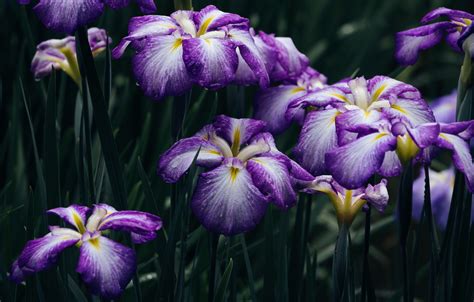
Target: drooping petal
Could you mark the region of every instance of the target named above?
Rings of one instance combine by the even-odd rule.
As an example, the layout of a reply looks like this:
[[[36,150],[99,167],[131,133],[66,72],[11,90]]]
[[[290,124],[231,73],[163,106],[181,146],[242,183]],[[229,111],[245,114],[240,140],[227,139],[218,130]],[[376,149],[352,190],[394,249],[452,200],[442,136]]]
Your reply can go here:
[[[81,26],[88,24],[98,18],[102,13],[104,9],[103,1],[99,0],[76,0],[72,1],[68,0],[42,0],[34,7],[34,11],[45,27],[52,30],[72,34]]]
[[[247,29],[236,28],[232,28],[227,32],[228,38],[234,41],[238,48],[239,58],[238,68],[235,75],[234,83],[241,85],[248,85],[258,83],[260,87],[267,87],[270,81],[268,73],[265,66],[265,62],[263,57],[256,45],[253,38]]]
[[[393,177],[397,176],[401,174],[402,166],[402,165],[396,151],[389,151],[385,153],[384,159],[382,164],[377,172],[379,174],[384,177]]]
[[[371,110],[367,111],[359,108],[354,108],[353,110],[349,110],[341,114],[337,115],[336,120],[336,126],[338,134],[344,131],[358,132],[362,131],[366,131],[373,128],[376,122],[380,120],[383,116],[380,112],[376,110]]]
[[[233,81],[238,65],[238,59],[234,43],[229,40],[218,38],[191,38],[183,41],[183,59],[188,72],[194,82],[208,89],[218,89],[227,85]]]
[[[51,209],[46,212],[49,214],[55,214],[76,228],[78,231],[83,232],[85,229],[86,219],[87,215],[90,210],[87,206],[76,205],[72,205],[66,208],[62,207]]]
[[[306,118],[297,144],[293,151],[296,159],[304,168],[314,175],[319,175],[324,174],[327,170],[325,154],[337,146],[336,119],[339,113],[337,109],[329,109],[327,110],[313,111],[308,114]]]
[[[382,99],[389,100],[391,95],[400,96],[409,99],[420,99],[421,95],[419,91],[413,86],[394,79],[386,76],[376,76],[368,80],[368,89],[370,93],[371,97],[371,102],[375,102]]]
[[[92,293],[107,299],[116,299],[121,295],[125,288],[132,278],[136,268],[136,258],[134,250],[129,248],[100,235],[86,233],[83,238],[83,242],[80,249],[79,261],[76,270],[81,276],[82,279]]]
[[[192,210],[200,222],[210,231],[229,236],[248,231],[254,228],[261,220],[265,212],[267,205],[267,201],[265,197],[253,183],[252,178],[250,174],[239,160],[230,158],[225,160],[223,164],[215,169],[200,175],[191,203]]]
[[[409,123],[413,128],[421,124],[433,122],[435,121],[435,119],[431,109],[426,102],[422,99],[417,99],[391,98],[390,102],[391,104],[391,108],[382,108],[382,112],[386,114],[390,118],[396,118],[401,119]]]
[[[217,134],[227,140],[228,144],[232,146],[240,146],[246,143],[255,135],[260,132],[262,132],[266,125],[264,121],[257,120],[253,119],[238,119],[232,118],[224,115],[220,115],[216,117],[213,125],[216,130]]]
[[[447,17],[454,20],[459,19],[467,18],[468,19],[474,19],[474,15],[471,14],[463,11],[450,9],[444,7],[440,7],[431,11],[424,16],[421,20],[422,23],[427,23],[434,20],[435,19],[441,17]]]
[[[440,42],[443,38],[446,32],[446,30],[457,26],[449,22],[437,22],[429,25],[425,25],[397,33],[395,40],[395,48],[396,46],[395,56],[398,62],[403,65],[413,65],[417,60],[421,51],[431,48]]]
[[[137,51],[141,50],[141,46],[147,44],[144,42],[139,42],[148,37],[168,35],[179,28],[173,18],[167,16],[151,15],[147,15],[145,16],[132,17],[129,22],[128,31],[128,35],[122,39],[118,46],[113,49],[112,54],[115,59],[116,59],[122,56],[126,48],[130,43],[134,43],[134,47]]]
[[[18,283],[25,279],[23,278],[36,272],[42,271],[50,268],[57,263],[60,253],[65,249],[77,243],[81,238],[80,234],[70,229],[56,228],[43,237],[34,240],[28,241],[20,255],[12,268],[12,280]]]
[[[189,169],[199,150],[199,153],[196,162],[197,164],[209,167],[216,166],[223,160],[223,156],[220,151],[219,148],[207,140],[200,137],[190,137],[178,141],[160,157],[157,173],[168,183],[174,183]]]
[[[18,284],[24,281],[27,276],[25,275],[21,269],[18,264],[18,260],[15,260],[12,265],[8,275],[9,280],[10,280]]]
[[[276,87],[271,87],[264,89],[258,91],[255,100],[255,118],[265,121],[267,123],[266,130],[267,130],[274,134],[279,134],[288,128],[292,121],[286,119],[285,114],[290,103],[294,100],[304,95],[306,91],[300,87],[295,85],[281,85]],[[299,109],[297,113],[294,114],[294,119],[301,122],[304,118],[304,109]]]
[[[453,156],[452,156],[455,167],[465,175],[466,181],[469,188],[470,192],[474,192],[474,165],[472,161],[469,144],[464,140],[458,136],[452,134],[444,133],[440,133],[438,140],[434,143],[439,147],[447,149],[453,151]]]
[[[253,182],[260,191],[267,196],[268,201],[272,202],[280,208],[286,209],[292,206],[296,203],[296,194],[292,186],[289,169],[291,166],[288,158],[283,155],[278,156],[261,156],[250,159],[247,163],[247,171],[251,174]]]
[[[364,186],[372,175],[381,167],[386,152],[394,150],[396,143],[396,138],[392,135],[386,132],[369,134],[341,147],[335,148],[325,154],[326,165],[336,181],[343,186],[349,189],[356,189]]]
[[[292,39],[287,37],[275,37],[276,44],[278,51],[278,61],[281,66],[286,73],[286,77],[283,79],[297,78],[309,65],[309,59],[297,49]],[[275,75],[272,76],[275,77]]]
[[[137,234],[135,235],[141,239],[140,243],[144,243],[142,238],[138,235],[142,235],[146,236],[148,241],[152,240],[156,237],[156,233],[162,226],[162,222],[161,218],[155,215],[149,213],[138,211],[118,211],[107,216],[102,219],[98,226],[97,230],[101,231],[109,229],[116,230],[131,232]]]
[[[431,146],[437,139],[439,135],[440,131],[440,125],[437,123],[426,123],[428,124],[423,124],[414,128],[407,128],[408,132],[413,140],[419,148],[425,148]]]
[[[242,17],[236,14],[228,13],[221,11],[213,5],[208,5],[202,9],[194,15],[194,21],[198,27],[198,35],[202,35],[208,32],[216,29],[223,26],[234,24],[246,24],[248,27],[248,19]]]
[[[145,94],[155,100],[159,100],[166,96],[175,96],[183,94],[192,87],[191,79],[188,75],[183,59],[182,37],[170,35],[168,36],[158,36],[147,40],[147,44],[133,58],[132,64],[138,84],[141,87]]]
[[[373,206],[380,212],[384,212],[389,200],[389,196],[388,191],[386,186],[387,182],[384,178],[380,183],[373,186],[369,183],[365,191],[365,194],[363,198]]]

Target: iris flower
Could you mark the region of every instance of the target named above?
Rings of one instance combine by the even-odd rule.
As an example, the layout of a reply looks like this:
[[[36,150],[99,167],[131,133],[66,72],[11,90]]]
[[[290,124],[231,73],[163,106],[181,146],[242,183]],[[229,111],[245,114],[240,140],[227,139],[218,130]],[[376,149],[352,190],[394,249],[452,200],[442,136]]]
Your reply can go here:
[[[309,93],[326,87],[327,78],[323,75],[310,67],[307,67],[305,71],[298,77],[285,80],[283,84],[276,86],[262,89],[258,91],[255,100],[255,118],[265,121],[267,124],[267,130],[274,134],[279,134],[288,128],[293,121],[295,121],[302,125],[305,113],[304,109],[301,109],[288,120],[285,115],[291,102]]]
[[[66,208],[59,208],[51,209],[47,213],[57,215],[75,229],[53,226],[49,227],[50,232],[43,237],[29,241],[26,245],[18,258],[12,265],[10,279],[17,283],[24,281],[26,277],[34,273],[51,268],[58,262],[59,254],[65,249],[74,245],[79,248],[79,259],[76,270],[92,293],[107,299],[114,299],[121,295],[125,288],[132,278],[136,269],[136,258],[134,250],[111,240],[103,235],[108,230],[117,230],[130,232],[133,243],[145,243],[152,240],[156,237],[156,231],[161,228],[162,222],[159,217],[148,213],[137,211],[118,211],[106,204],[95,204],[90,216],[86,221],[87,215],[92,211],[87,206],[73,205]]]
[[[192,137],[181,139],[162,155],[158,164],[158,173],[167,183],[174,183],[188,171],[197,153],[196,165],[204,167],[208,170],[200,175],[191,202],[192,210],[200,222],[210,231],[228,236],[248,231],[254,228],[262,218],[270,201],[284,210],[296,203],[296,194],[295,189],[301,180],[309,181],[315,178],[276,149],[272,136],[267,132],[262,132],[266,124],[262,121],[247,119],[236,119],[221,115],[217,117],[214,123],[206,126]]]
[[[53,39],[42,42],[37,46],[37,50],[32,61],[31,70],[36,80],[40,79],[47,76],[51,73],[53,68],[62,70],[74,80],[78,86],[81,86],[81,77],[78,65],[76,50],[75,37],[71,36],[68,36],[63,39]],[[107,47],[107,35],[104,29],[90,28],[88,31],[88,38],[92,53],[95,56],[102,52]],[[110,43],[112,39],[108,38],[108,43]]]
[[[457,94],[456,89],[449,94],[434,100],[430,105],[432,109],[434,115],[437,122],[444,123],[450,123],[456,121],[456,112]]]
[[[365,185],[370,177],[376,172],[387,178],[400,174],[401,164],[395,151],[398,137],[400,141],[399,146],[410,143],[409,134],[401,133],[395,135],[391,133],[393,124],[400,123],[410,128],[429,122],[434,122],[434,117],[431,110],[415,87],[384,76],[377,76],[368,80],[362,77],[347,81],[343,81],[307,94],[291,102],[286,113],[287,118],[292,118],[303,108],[313,107],[317,109],[309,112],[306,117],[303,126],[297,145],[293,151],[297,161],[307,170],[314,175],[321,175],[329,172],[342,185],[347,188],[354,189]]]
[[[326,194],[335,208],[339,224],[343,224],[350,225],[358,212],[368,203],[370,204],[380,212],[383,212],[388,204],[389,198],[388,192],[386,186],[386,180],[384,179],[379,183],[375,185],[368,184],[366,187],[362,187],[350,190],[343,187],[333,179],[333,177],[329,175],[322,175],[316,177],[312,182],[308,182],[304,192],[313,194],[318,192]]]
[[[422,25],[418,27],[397,33],[396,38],[396,49],[395,56],[398,62],[403,65],[413,65],[417,60],[421,51],[431,48],[445,39],[449,46],[457,51],[463,50],[474,58],[474,41],[472,37],[474,15],[463,11],[449,9],[442,7],[430,12],[421,19]],[[429,24],[428,23],[440,17],[446,17],[448,21],[442,21]]]
[[[94,21],[102,15],[106,5],[114,9],[122,8],[126,6],[130,3],[130,0],[39,0],[38,4],[33,8],[36,14],[45,27],[52,30],[65,33],[72,34],[80,27],[88,24]],[[153,0],[136,0],[142,12],[148,14],[157,10]],[[17,0],[21,4],[29,4],[31,0]]]
[[[249,20],[235,14],[222,12],[214,6],[210,5],[197,12],[183,10],[174,12],[170,17],[153,15],[132,18],[129,24],[129,33],[113,51],[114,58],[120,58],[129,44],[136,51],[132,59],[133,70],[139,86],[144,90],[145,94],[153,99],[158,100],[166,96],[174,96],[183,94],[196,84],[209,89],[218,89],[235,82],[244,83],[244,79],[235,79],[239,67],[252,71],[252,81],[256,80],[263,88],[269,84],[269,78],[262,53],[258,49],[249,30]]]
[[[455,175],[455,170],[453,166],[439,172],[429,169],[430,184],[430,188],[432,211],[435,222],[443,231],[446,227],[449,214],[450,205],[454,187]],[[424,197],[425,177],[424,170],[421,170],[419,177],[413,182],[413,208],[412,215],[415,220],[419,221],[421,217],[421,214],[424,203]],[[474,208],[472,208],[471,220],[474,221]]]

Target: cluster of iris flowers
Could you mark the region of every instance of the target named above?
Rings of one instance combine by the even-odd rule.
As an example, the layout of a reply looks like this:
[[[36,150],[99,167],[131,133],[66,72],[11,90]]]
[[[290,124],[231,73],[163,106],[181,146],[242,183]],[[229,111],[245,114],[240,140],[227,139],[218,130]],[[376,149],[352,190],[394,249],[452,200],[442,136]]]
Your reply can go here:
[[[113,50],[112,55],[118,60],[129,46],[133,50],[132,67],[135,78],[145,95],[154,100],[186,94],[194,86],[215,90],[231,85],[257,85],[259,89],[255,97],[253,118],[237,118],[221,115],[192,136],[179,140],[162,155],[158,163],[157,173],[168,183],[175,183],[195,164],[205,169],[198,177],[190,205],[198,221],[211,232],[228,236],[251,231],[262,219],[270,202],[284,211],[295,205],[298,192],[326,194],[334,206],[340,226],[349,227],[357,213],[370,205],[382,213],[389,202],[387,185],[391,178],[400,175],[412,162],[428,165],[442,148],[451,151],[453,167],[441,172],[431,171],[433,212],[439,225],[445,227],[454,180],[454,168],[463,173],[469,191],[474,192],[474,171],[469,143],[474,134],[474,120],[456,121],[456,95],[445,96],[430,107],[416,87],[386,76],[347,78],[329,85],[326,77],[309,66],[309,59],[297,49],[290,38],[277,36],[252,29],[248,19],[235,14],[223,12],[211,5],[198,11],[179,10],[169,16],[149,15],[135,17],[130,20],[128,33]],[[92,209],[79,205],[47,211],[59,216],[76,230],[51,225],[48,235],[29,242],[12,266],[10,277],[14,282],[23,282],[28,275],[51,267],[57,262],[59,253],[66,248],[75,245],[81,249],[77,271],[92,292],[106,298],[118,297],[132,278],[136,268],[134,250],[104,237],[103,232],[110,229],[130,232],[133,243],[145,243],[154,239],[162,224],[158,216],[136,211],[118,211],[106,204],[97,204]],[[414,64],[422,50],[432,47],[444,38],[453,49],[464,52],[468,58],[474,57],[473,26],[474,15],[440,7],[422,18],[422,26],[396,34],[396,58],[401,65]],[[129,1],[94,0],[62,1],[40,0],[34,9],[46,28],[70,34],[98,18],[106,6],[117,8],[126,6]],[[39,44],[32,63],[32,71],[36,79],[46,76],[54,69],[62,69],[80,86],[81,77],[76,54],[75,37],[69,36],[61,40],[49,40]],[[285,131],[293,122],[302,126],[298,141],[290,156],[278,150],[273,137]],[[112,42],[103,29],[92,28],[87,32],[92,55],[97,55]],[[423,172],[414,183],[414,218],[419,218],[424,198],[423,189],[425,178]],[[143,13],[155,12],[154,1],[136,0]],[[426,24],[439,17],[447,17],[449,21]]]

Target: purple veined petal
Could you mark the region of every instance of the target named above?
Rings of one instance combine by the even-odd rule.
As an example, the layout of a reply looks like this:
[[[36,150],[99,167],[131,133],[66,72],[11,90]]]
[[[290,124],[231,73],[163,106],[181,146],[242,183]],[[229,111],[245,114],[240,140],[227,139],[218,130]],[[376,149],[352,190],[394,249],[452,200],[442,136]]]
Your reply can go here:
[[[257,120],[253,119],[238,119],[230,117],[224,115],[220,115],[215,118],[213,125],[216,130],[217,134],[225,139],[228,143],[236,148],[246,143],[255,135],[263,131],[266,125],[264,121]]]
[[[268,201],[272,202],[279,207],[283,209],[287,209],[296,203],[296,193],[293,188],[291,180],[289,168],[291,169],[291,165],[289,159],[284,155],[277,156],[263,156],[255,157],[247,161],[247,171],[251,174],[254,185],[267,197]]]
[[[192,210],[198,219],[203,225],[207,229],[213,232],[229,236],[249,231],[253,229],[261,220],[267,208],[267,201],[265,197],[253,183],[251,175],[244,167],[241,161],[234,158],[230,158],[225,160],[223,164],[215,169],[200,175],[191,203]]]
[[[380,212],[384,212],[389,200],[389,196],[388,191],[386,186],[388,182],[384,179],[382,179],[382,181],[374,186],[370,184],[368,184],[367,188],[366,188],[364,197],[362,198],[364,199]]]
[[[107,32],[103,29],[102,29],[94,27],[88,29],[88,39],[91,50],[93,55],[95,56],[101,52],[106,49],[107,45],[111,43],[112,42],[111,38],[107,36]]]
[[[73,34],[76,30],[76,29],[93,21],[99,17],[103,12],[104,8],[104,3],[100,0],[83,0],[79,1],[61,0],[41,0],[34,8],[35,13],[44,25],[47,28],[55,31]]]
[[[136,244],[142,244],[147,243],[155,239],[157,236],[156,232],[147,232],[133,233],[132,231],[131,236],[132,242]]]
[[[107,299],[115,299],[119,297],[125,289],[127,285],[131,280],[136,269],[136,258],[134,250],[129,248],[100,235],[85,233],[80,250],[79,261],[76,270],[80,275],[82,279],[92,293]]]
[[[282,67],[287,73],[287,78],[291,78],[299,76],[309,65],[309,59],[297,49],[292,39],[287,37],[276,37],[276,44],[279,50],[279,61]]]
[[[210,89],[218,89],[227,85],[233,81],[235,73],[238,67],[238,59],[234,43],[228,40],[220,38],[209,38],[194,38],[183,40],[183,59],[188,72],[193,81],[203,87]]]
[[[391,78],[386,76],[376,76],[368,80],[368,89],[370,93],[371,97],[371,102],[375,102],[382,99],[389,100],[391,95],[399,96],[403,95],[405,98],[416,99],[422,98],[420,92],[413,86]]]
[[[395,40],[395,57],[398,62],[403,65],[413,65],[417,60],[421,51],[431,48],[440,42],[443,38],[447,30],[457,26],[449,22],[437,22],[429,25],[425,25],[397,33]]]
[[[174,183],[189,169],[198,151],[199,151],[198,157],[196,163],[203,166],[212,167],[220,164],[224,158],[218,147],[206,140],[200,137],[191,137],[189,138],[182,139],[177,142],[160,157],[158,164],[158,174],[168,183]]]
[[[185,66],[183,59],[183,41],[181,37],[171,35],[169,36],[158,36],[148,40],[146,46],[133,57],[132,63],[135,76],[139,85],[146,95],[155,100],[159,100],[166,96],[174,96],[181,95],[187,91],[192,87],[192,83]]]
[[[386,151],[382,164],[378,170],[377,173],[384,177],[394,177],[400,175],[402,170],[402,165],[396,151],[388,151],[387,153]]]
[[[180,26],[180,30],[186,34],[191,37],[196,37],[197,32],[197,28],[195,23],[193,19],[196,13],[197,12],[186,10],[178,10],[171,14],[171,18],[175,20],[179,25]]]
[[[457,92],[458,91],[454,90],[449,94],[441,97],[435,100],[430,104],[434,115],[437,122],[442,123],[448,123],[455,122],[456,118],[456,106]]]
[[[270,75],[273,69],[278,58],[278,53],[276,49],[273,45],[270,45],[265,42],[265,38],[261,37],[267,34],[260,32],[256,35],[251,27],[250,31],[253,37],[256,46],[260,52],[264,61],[265,66],[268,74]],[[274,80],[273,78],[270,80]]]
[[[214,30],[220,27],[235,24],[245,24],[248,30],[249,20],[240,16],[236,14],[228,13],[221,11],[213,5],[208,5],[202,9],[194,15],[194,21],[198,28],[198,36],[206,33],[209,31]]]
[[[144,235],[148,241],[152,240],[156,237],[156,233],[162,226],[162,221],[160,217],[146,212],[127,210],[129,211],[118,211],[104,217],[100,222],[97,229],[99,231],[110,229],[135,233],[137,237],[142,241],[140,242],[133,242],[136,243],[143,243],[144,237],[139,235]]]
[[[30,0],[17,0],[19,4],[24,5],[26,5],[30,3]]]
[[[409,123],[413,127],[426,123],[435,122],[435,118],[431,109],[426,102],[422,99],[416,99],[418,100],[392,97],[390,101],[390,108],[382,108],[382,112],[390,119],[400,119]]]
[[[440,123],[440,131],[443,133],[453,134],[460,135],[465,133],[466,134],[470,133],[474,124],[474,121],[463,121],[459,122],[455,122],[447,124],[445,123]],[[471,136],[463,137],[465,135],[462,135],[462,137],[467,140],[471,138],[473,137]]]
[[[440,133],[440,125],[437,123],[426,123],[428,124],[423,124],[416,127],[412,128],[407,127],[407,130],[413,140],[417,145],[420,149],[430,146],[437,140]]]
[[[457,20],[465,18],[470,19],[474,19],[474,15],[471,14],[463,11],[450,9],[444,7],[440,7],[431,11],[422,18],[421,21],[422,23],[426,23],[440,17],[447,17],[451,19]]]
[[[266,88],[258,91],[255,97],[254,108],[255,108],[254,113],[255,118],[266,122],[266,130],[267,130],[274,134],[279,134],[288,128],[292,121],[286,119],[285,114],[290,103],[306,93],[304,89],[296,85],[281,85],[279,86]],[[297,122],[302,122],[305,114],[304,109],[299,108],[293,117]]]
[[[253,38],[248,30],[235,27],[228,30],[227,35],[237,46],[237,50],[239,53],[239,62],[234,81],[238,84],[243,85],[248,85],[258,83],[262,87],[268,87],[270,82],[264,59],[256,45]]]
[[[145,38],[170,34],[178,29],[178,25],[171,17],[155,15],[147,15],[145,16],[131,17],[128,28],[128,35],[122,39],[118,46],[113,49],[112,54],[115,59],[117,59],[122,56],[125,50],[130,43],[134,43],[134,48],[139,51],[146,43],[146,41],[141,41]]]
[[[12,268],[12,280],[18,283],[24,280],[23,278],[34,273],[48,269],[55,265],[57,263],[60,253],[67,248],[77,243],[81,238],[82,235],[70,229],[61,228],[57,228],[43,237],[36,239],[27,242],[23,250]]]
[[[18,260],[15,260],[12,265],[10,270],[8,274],[8,279],[18,284],[22,282],[26,279],[27,276],[25,274],[21,269],[18,264]]]
[[[344,131],[357,132],[370,130],[375,126],[377,121],[381,120],[383,117],[382,113],[376,110],[368,110],[368,111],[358,108],[354,108],[354,110],[349,110],[345,112],[338,115],[335,119],[338,136]]]
[[[458,45],[458,41],[460,41],[461,36],[460,32],[456,29],[451,29],[453,30],[448,30],[448,32],[445,38],[445,39],[447,43],[453,50],[458,52],[462,52],[462,50]]]
[[[386,152],[395,150],[396,144],[396,137],[386,132],[369,134],[341,147],[335,148],[326,153],[325,159],[327,168],[337,182],[348,189],[356,189],[364,186],[372,175],[381,167]]]
[[[474,191],[474,166],[470,152],[470,148],[468,143],[464,140],[456,135],[445,133],[441,133],[438,139],[435,144],[439,147],[453,151],[452,159],[455,167],[465,175],[466,181],[470,192],[473,193]]]
[[[329,105],[340,104],[351,104],[351,102],[346,95],[341,89],[333,87],[328,87],[309,93],[301,97],[294,100],[289,104],[288,109],[285,116],[288,120],[292,120],[294,116],[299,113],[301,108],[305,108],[309,106],[313,106],[318,108],[322,108]]]
[[[64,209],[64,207],[54,208],[47,211],[48,214],[55,214],[76,228],[81,233],[85,231],[86,217],[90,210],[87,206],[75,205],[70,206]]]
[[[336,119],[339,113],[337,109],[329,109],[327,110],[311,111],[306,118],[296,146],[293,151],[293,153],[297,161],[308,171],[314,175],[319,175],[324,174],[327,170],[325,154],[337,146]]]
[[[38,50],[35,54],[32,61],[31,66],[31,70],[33,74],[35,79],[38,80],[47,76],[51,74],[53,68],[56,70],[61,69],[62,66],[67,65],[67,59],[61,51],[57,49],[51,48],[52,49]]]

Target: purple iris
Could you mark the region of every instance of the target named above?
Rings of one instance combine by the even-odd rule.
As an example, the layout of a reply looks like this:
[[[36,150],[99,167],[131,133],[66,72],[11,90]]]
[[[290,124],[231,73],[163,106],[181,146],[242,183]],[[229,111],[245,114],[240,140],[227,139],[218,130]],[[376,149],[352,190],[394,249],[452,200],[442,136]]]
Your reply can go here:
[[[255,100],[255,118],[265,121],[267,124],[267,130],[274,134],[280,133],[287,129],[294,120],[302,125],[305,113],[304,109],[300,110],[289,119],[285,115],[288,110],[288,106],[295,100],[309,93],[326,87],[327,78],[323,75],[309,66],[296,78],[291,78],[286,80],[280,85],[262,89],[258,91]]]
[[[445,230],[449,214],[449,210],[454,187],[455,175],[455,171],[453,167],[449,167],[451,168],[438,172],[430,169],[429,173],[430,177],[430,188],[432,211],[435,222],[440,228]],[[415,220],[419,221],[424,203],[424,197],[425,175],[423,169],[418,177],[413,184],[413,208],[412,215]],[[471,220],[474,220],[474,208],[472,208]]]
[[[249,20],[235,14],[222,12],[214,6],[210,5],[197,12],[191,11],[176,11],[170,17],[153,15],[132,18],[129,24],[129,33],[113,51],[114,58],[120,58],[128,45],[132,46],[136,52],[132,63],[134,72],[138,83],[147,95],[153,99],[158,100],[166,96],[183,94],[196,84],[209,89],[218,89],[235,82],[244,83],[243,79],[235,78],[240,67],[251,71],[250,79],[265,87],[270,83],[263,56],[255,44],[254,40],[249,31]]]
[[[441,97],[437,99],[430,103],[430,107],[431,107],[434,115],[437,122],[444,123],[450,123],[456,121],[456,114],[457,94],[456,89],[449,94]]]
[[[286,156],[277,150],[271,134],[263,131],[265,122],[251,119],[236,119],[221,115],[217,117],[214,123],[206,126],[192,137],[181,139],[162,155],[158,164],[158,173],[167,183],[174,183],[189,169],[197,153],[196,165],[209,169],[200,175],[191,203],[192,210],[200,222],[210,231],[229,236],[251,230],[260,222],[270,201],[279,207],[285,209],[295,204],[296,200],[295,186],[302,180],[310,180],[314,178]]]
[[[350,190],[343,187],[333,179],[333,177],[329,175],[322,175],[317,177],[312,181],[307,183],[303,192],[314,194],[318,192],[326,194],[335,208],[339,224],[351,224],[356,214],[368,203],[370,204],[380,212],[384,212],[389,200],[389,194],[386,186],[387,182],[384,178],[380,183],[373,185],[369,184],[366,186]]]
[[[316,109],[309,112],[306,116],[297,145],[293,151],[297,161],[314,176],[329,173],[343,186],[350,189],[354,189],[364,186],[372,175],[377,173],[385,177],[391,177],[399,174],[401,170],[401,163],[395,149],[405,150],[415,144],[410,144],[411,139],[406,132],[402,133],[392,134],[393,126],[399,124],[409,128],[413,128],[425,123],[435,121],[431,110],[415,87],[384,76],[377,76],[368,80],[362,77],[347,81],[343,81],[307,94],[291,102],[286,113],[287,117],[292,118],[303,108],[311,107]]]
[[[403,65],[412,65],[417,61],[420,52],[430,48],[441,42],[444,38],[448,44],[456,51],[461,51],[461,49],[469,53],[472,58],[474,55],[474,41],[471,35],[474,29],[472,22],[474,19],[474,15],[463,11],[449,9],[442,7],[430,12],[421,19],[422,26],[397,33],[396,38],[396,49],[395,56],[398,62]],[[427,24],[440,17],[445,17],[449,20]]]
[[[17,283],[24,281],[26,277],[34,273],[48,269],[56,264],[60,253],[66,248],[76,245],[79,249],[79,260],[76,270],[92,293],[108,299],[114,299],[120,296],[131,279],[136,269],[136,258],[134,250],[107,238],[102,233],[108,230],[117,230],[130,232],[133,243],[145,243],[156,238],[156,231],[162,227],[162,222],[159,217],[148,213],[137,211],[118,211],[106,204],[95,204],[90,216],[86,221],[87,215],[92,211],[87,206],[73,205],[66,208],[57,208],[49,210],[48,213],[57,215],[76,229],[62,228],[58,226],[49,226],[50,232],[43,237],[29,241],[24,248],[17,260],[13,263],[10,274],[10,279]]]
[[[114,9],[122,8],[126,6],[130,3],[130,0],[40,0],[34,8],[35,13],[43,24],[49,29],[60,32],[69,33],[73,33],[80,27],[88,24],[94,21],[102,15],[106,5]],[[136,0],[142,12],[147,14],[156,11],[156,7],[153,0]],[[21,4],[29,4],[31,0],[17,0]]]
[[[47,76],[51,73],[53,68],[62,70],[67,74],[80,86],[81,78],[77,60],[75,38],[72,36],[68,36],[63,39],[53,39],[42,42],[37,46],[37,50],[32,61],[31,70],[36,80],[40,79]],[[105,30],[97,28],[90,28],[88,31],[88,38],[92,53],[95,56],[102,52],[107,47],[107,36]],[[112,43],[109,37],[108,43]]]

